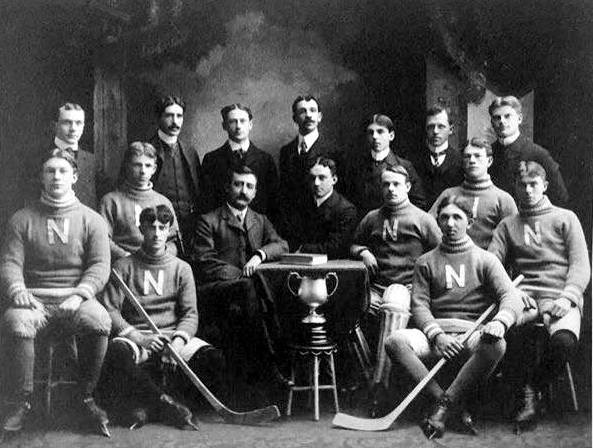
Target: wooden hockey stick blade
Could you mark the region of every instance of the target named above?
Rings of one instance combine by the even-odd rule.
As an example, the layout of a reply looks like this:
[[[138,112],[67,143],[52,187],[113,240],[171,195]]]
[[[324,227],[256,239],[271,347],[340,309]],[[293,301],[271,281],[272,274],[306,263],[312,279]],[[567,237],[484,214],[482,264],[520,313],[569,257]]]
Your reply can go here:
[[[429,382],[439,371],[446,364],[446,358],[441,358],[428,373],[413,389],[395,409],[383,417],[375,419],[370,419],[353,416],[341,413],[337,413],[331,423],[335,426],[350,429],[364,431],[382,431],[390,429],[396,420]],[[493,302],[463,335],[460,341],[463,344],[491,313],[495,308],[497,304]],[[513,282],[513,286],[517,286],[523,280],[524,276],[520,274]]]
[[[280,417],[280,413],[277,406],[273,405],[263,408],[245,412],[237,412],[230,409],[214,396],[212,393],[191,369],[187,363],[175,349],[168,342],[167,347],[177,364],[199,391],[225,422],[233,424],[252,425],[262,424],[276,419]],[[137,311],[146,321],[153,332],[158,335],[162,335],[162,333],[144,309],[138,300],[116,271],[112,269],[112,277],[118,286]]]

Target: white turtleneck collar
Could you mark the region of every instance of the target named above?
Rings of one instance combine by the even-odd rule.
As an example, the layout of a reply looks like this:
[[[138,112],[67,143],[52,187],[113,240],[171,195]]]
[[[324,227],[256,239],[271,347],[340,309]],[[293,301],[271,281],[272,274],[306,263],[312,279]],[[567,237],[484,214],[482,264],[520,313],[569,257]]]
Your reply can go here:
[[[157,134],[158,132],[158,137],[165,143],[170,146],[171,146],[176,144],[178,140],[178,136],[172,136],[167,134],[160,129],[158,129]]]
[[[56,136],[54,139],[54,144],[58,149],[63,150],[69,149],[75,152],[77,152],[79,148],[78,143],[74,144],[71,144],[64,141],[60,139]]]
[[[431,153],[434,154],[439,154],[447,150],[449,146],[448,141],[447,139],[442,145],[436,146],[436,147],[429,144],[428,143],[428,147]]]
[[[513,143],[519,138],[520,134],[520,132],[517,132],[517,133],[507,137],[501,138],[498,139],[498,140],[503,146],[507,146]]]

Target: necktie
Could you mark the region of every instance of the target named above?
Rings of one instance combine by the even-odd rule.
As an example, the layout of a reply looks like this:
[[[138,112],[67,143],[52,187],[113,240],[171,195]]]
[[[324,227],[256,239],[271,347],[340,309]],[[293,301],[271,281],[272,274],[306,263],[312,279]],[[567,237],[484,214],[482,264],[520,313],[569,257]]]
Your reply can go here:
[[[301,157],[306,156],[307,152],[307,143],[303,140],[300,145],[299,148],[299,154]]]
[[[442,162],[441,161],[442,156],[444,156],[444,152],[440,152],[442,153],[431,153],[431,155],[433,166],[438,167],[440,166]]]

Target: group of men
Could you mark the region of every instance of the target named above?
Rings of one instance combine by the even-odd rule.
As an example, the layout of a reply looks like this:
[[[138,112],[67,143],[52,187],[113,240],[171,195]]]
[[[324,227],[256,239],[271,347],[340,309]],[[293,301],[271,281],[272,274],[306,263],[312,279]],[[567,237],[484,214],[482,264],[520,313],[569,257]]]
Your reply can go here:
[[[299,95],[291,107],[299,135],[280,150],[279,173],[271,155],[255,146],[248,138],[253,125],[251,109],[238,103],[223,107],[220,114],[228,139],[220,148],[206,154],[201,164],[195,150],[179,139],[186,106],[180,98],[169,96],[159,101],[155,110],[159,128],[151,140],[131,143],[125,153],[117,189],[102,197],[98,214],[78,201],[72,188],[80,175],[77,164],[78,142],[84,127],[84,110],[71,102],[59,108],[54,145],[42,158],[42,199],[16,213],[9,222],[0,254],[0,277],[5,310],[2,325],[13,364],[12,393],[3,422],[4,431],[19,431],[29,410],[33,388],[34,338],[45,327],[64,326],[76,335],[79,346],[81,399],[89,419],[105,428],[109,418],[92,396],[97,388],[108,407],[124,403],[130,408],[126,416],[135,426],[158,416],[180,426],[194,427],[191,411],[168,393],[147,371],[156,365],[172,362],[164,346],[169,343],[199,372],[220,372],[223,364],[219,350],[195,335],[205,336],[228,353],[236,372],[251,383],[288,382],[282,373],[283,347],[271,293],[256,267],[289,252],[326,253],[330,259],[351,258],[362,260],[372,281],[368,332],[376,331],[378,311],[385,303],[396,303],[411,311],[413,328],[397,330],[385,343],[388,355],[417,382],[427,373],[423,360],[430,357],[462,359],[460,372],[446,390],[433,380],[426,389],[435,404],[422,424],[426,435],[441,436],[452,406],[459,409],[462,424],[474,429],[463,399],[475,384],[492,372],[505,353],[507,332],[514,356],[521,352],[522,328],[542,317],[551,339],[539,365],[520,373],[516,365],[512,370],[521,400],[515,418],[519,424],[536,420],[537,392],[556,375],[575,349],[579,334],[584,292],[591,273],[582,229],[574,213],[551,204],[564,204],[569,199],[557,164],[547,151],[520,135],[521,103],[514,97],[496,98],[489,110],[497,142],[472,137],[460,152],[448,145],[453,127],[445,107],[433,107],[426,112],[426,145],[413,164],[391,150],[396,128],[389,117],[377,113],[364,122],[365,151],[345,157],[318,130],[323,116],[318,98]],[[166,336],[156,336],[109,278],[110,266],[121,276]],[[463,345],[458,338],[493,301],[499,304],[493,319]],[[525,276],[526,293],[514,288],[505,268]]]

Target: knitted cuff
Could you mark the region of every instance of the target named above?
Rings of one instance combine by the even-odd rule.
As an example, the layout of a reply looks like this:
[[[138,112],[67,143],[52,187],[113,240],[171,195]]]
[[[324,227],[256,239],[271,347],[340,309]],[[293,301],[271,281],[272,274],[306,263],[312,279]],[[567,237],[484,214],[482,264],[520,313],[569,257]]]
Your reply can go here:
[[[16,282],[18,283],[14,283],[8,287],[7,292],[8,297],[12,300],[13,300],[15,296],[19,293],[28,291],[25,285],[25,284],[21,282]]]
[[[500,322],[504,325],[507,330],[515,323],[516,319],[515,313],[511,310],[504,308],[499,310],[492,320],[495,320]]]
[[[135,330],[135,327],[130,325],[131,326],[129,326],[125,328],[116,335],[119,337],[124,337],[130,334],[131,333]]]
[[[440,334],[445,333],[438,323],[434,322],[433,322],[431,323],[430,323],[424,327],[423,332],[429,341],[432,343],[436,337]]]
[[[83,299],[88,300],[92,300],[95,298],[94,289],[90,284],[86,283],[80,283],[77,287],[77,292]]]
[[[191,338],[189,334],[186,332],[182,330],[177,330],[173,333],[172,338],[173,340],[175,337],[179,337],[182,338],[185,342],[187,344]]]
[[[582,309],[583,303],[583,296],[579,288],[571,284],[565,286],[565,287],[559,297],[564,297],[580,309]]]

